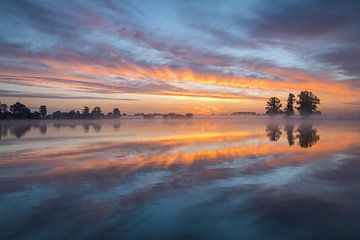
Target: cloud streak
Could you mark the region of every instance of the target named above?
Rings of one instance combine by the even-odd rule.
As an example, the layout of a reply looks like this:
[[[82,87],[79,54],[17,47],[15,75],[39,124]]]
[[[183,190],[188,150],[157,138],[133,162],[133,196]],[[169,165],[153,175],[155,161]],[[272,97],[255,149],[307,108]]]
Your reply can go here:
[[[276,2],[270,5],[252,1],[225,1],[222,5],[209,0],[207,4],[176,1],[150,1],[145,3],[137,1],[124,1],[121,5],[112,1],[85,3],[81,1],[40,3],[24,1],[2,3],[0,11],[4,21],[0,22],[0,45],[2,52],[0,59],[0,84],[12,84],[14,89],[18,86],[33,86],[75,90],[82,94],[98,93],[111,95],[116,94],[128,94],[137,96],[167,96],[171,107],[171,96],[197,98],[246,100],[254,103],[273,95],[285,95],[290,91],[312,90],[328,102],[336,96],[343,98],[347,102],[359,101],[359,50],[356,44],[360,39],[358,10],[360,6],[356,1],[336,1],[295,1],[291,3]],[[0,95],[8,97],[14,93],[3,91]],[[35,99],[37,92],[27,94]],[[78,98],[75,94],[66,98]],[[60,92],[59,98],[66,97]],[[39,98],[47,94],[40,93]]]

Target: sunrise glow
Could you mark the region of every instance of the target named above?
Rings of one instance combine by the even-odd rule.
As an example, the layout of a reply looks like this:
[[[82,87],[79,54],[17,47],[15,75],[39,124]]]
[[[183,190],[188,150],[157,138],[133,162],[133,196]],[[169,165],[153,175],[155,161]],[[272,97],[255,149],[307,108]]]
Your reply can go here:
[[[1,4],[0,43],[0,101],[10,104],[19,100],[34,109],[45,102],[50,112],[56,109],[66,110],[80,109],[86,104],[92,106],[101,105],[107,112],[116,106],[126,113],[147,112],[170,112],[176,107],[178,113],[192,112],[198,114],[227,113],[237,111],[252,111],[263,113],[265,100],[272,95],[285,100],[289,91],[297,94],[303,90],[314,91],[321,100],[321,111],[329,114],[359,112],[360,97],[359,84],[359,31],[358,6],[334,1],[325,8],[320,2],[310,6],[308,1],[281,2],[247,1],[202,2],[194,1],[185,4],[181,1],[106,1],[65,3],[61,1],[49,1],[45,3],[34,1],[8,1]]]

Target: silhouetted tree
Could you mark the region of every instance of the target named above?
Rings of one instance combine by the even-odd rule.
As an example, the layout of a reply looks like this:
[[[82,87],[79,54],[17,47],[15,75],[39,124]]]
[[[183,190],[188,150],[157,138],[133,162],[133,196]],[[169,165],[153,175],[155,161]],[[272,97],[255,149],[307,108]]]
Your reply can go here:
[[[8,107],[7,104],[2,104],[0,101],[0,113],[4,113],[8,111]]]
[[[285,130],[287,134],[287,137],[288,145],[291,146],[294,144],[295,138],[293,134],[294,125],[292,124],[286,124],[285,126]]]
[[[193,114],[191,113],[189,113],[185,115],[174,113],[167,113],[169,114],[164,114],[162,115],[163,119],[177,119],[192,118],[193,116]],[[159,114],[153,114],[154,116],[157,115],[161,115]]]
[[[31,117],[29,118],[34,119],[41,119],[41,114],[37,111],[30,113],[30,114]]]
[[[193,118],[193,114],[192,113],[188,113],[184,116],[187,118]]]
[[[92,117],[93,118],[97,118],[95,119],[100,118],[103,116],[102,111],[100,107],[94,107],[94,108],[91,113]]]
[[[290,92],[287,100],[287,104],[284,111],[285,111],[286,116],[291,117],[289,116],[294,115],[294,109],[293,105],[295,101],[295,95],[291,93]]]
[[[81,113],[80,111],[74,110],[68,111],[70,112],[65,112],[57,111],[50,115],[49,114],[49,118],[56,119],[97,119],[105,117],[105,116],[102,112],[101,108],[96,106],[90,114],[89,111],[88,107],[85,106]],[[107,116],[108,118],[112,118],[113,113],[109,113]]]
[[[64,116],[62,112],[60,111],[56,111],[52,114],[52,118],[56,119],[60,119],[64,118]]]
[[[307,91],[302,91],[299,95],[298,94],[299,100],[295,102],[300,106],[297,106],[296,108],[300,114],[300,115],[304,116],[308,116],[314,114],[321,114],[321,112],[319,111],[317,111],[317,105],[320,104],[320,99],[315,95],[311,92]]]
[[[145,119],[155,119],[155,115],[153,114],[144,114],[143,117]]]
[[[8,105],[6,104],[2,104],[0,101],[0,119],[6,119],[10,117],[10,114],[8,110]]]
[[[313,146],[320,138],[321,137],[317,134],[317,130],[314,128],[313,128],[311,124],[303,123],[302,125],[301,123],[297,130],[298,134],[297,133],[296,137],[299,141],[299,145],[303,148],[308,148]]]
[[[90,114],[90,110],[88,106],[84,106],[82,112],[82,117],[86,119],[87,118],[89,118]]]
[[[265,130],[270,141],[277,141],[279,140],[282,133],[278,125],[276,124],[271,124],[267,125],[267,126]]]
[[[15,119],[31,119],[31,112],[29,108],[28,108],[23,104],[19,102],[18,102],[13,105],[10,106],[11,117]]]
[[[112,117],[115,118],[120,118],[121,117],[121,113],[119,109],[118,108],[114,108],[112,113]]]
[[[71,110],[68,114],[65,115],[67,115],[66,118],[69,119],[76,119],[80,118],[80,112],[76,112],[75,110]]]
[[[39,112],[42,119],[45,119],[47,114],[47,107],[45,105],[41,105],[39,109]]]
[[[281,110],[282,104],[280,102],[279,98],[275,97],[270,97],[267,103],[266,109],[266,114],[271,115],[273,115],[278,114],[282,112]]]
[[[88,106],[84,106],[82,112],[82,114],[89,114],[90,112],[90,110]]]

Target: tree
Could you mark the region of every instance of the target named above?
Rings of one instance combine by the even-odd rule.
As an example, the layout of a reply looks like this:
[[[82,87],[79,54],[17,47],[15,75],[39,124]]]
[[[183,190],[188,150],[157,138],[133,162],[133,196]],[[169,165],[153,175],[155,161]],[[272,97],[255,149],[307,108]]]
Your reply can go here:
[[[39,109],[39,112],[42,119],[45,119],[47,114],[47,107],[45,105],[41,105]]]
[[[0,101],[0,119],[5,119],[9,117],[8,105],[6,104],[2,104]]]
[[[12,117],[12,118],[17,119],[30,119],[31,117],[31,112],[29,108],[28,108],[23,104],[19,102],[18,102],[13,105],[10,106],[10,110]]]
[[[119,109],[118,108],[114,108],[112,113],[112,117],[115,118],[120,118],[121,117],[121,113]]]
[[[184,116],[187,118],[193,118],[193,114],[192,113],[188,113]]]
[[[52,117],[55,119],[60,119],[64,118],[63,113],[60,111],[55,111],[54,113],[53,111]]]
[[[266,114],[271,115],[273,115],[278,114],[282,112],[281,110],[282,104],[280,102],[279,98],[275,97],[270,97],[267,103],[266,109]]]
[[[67,119],[77,119],[78,117],[78,113],[80,116],[80,113],[75,111],[76,110],[71,110],[67,115]]]
[[[285,111],[286,116],[291,117],[289,116],[294,115],[294,109],[293,105],[295,101],[295,95],[291,93],[290,92],[287,100],[287,104],[284,111]]]
[[[82,112],[82,114],[88,116],[90,114],[90,110],[88,106],[84,106]]]
[[[29,114],[32,114],[30,115],[31,117],[29,118],[34,119],[41,119],[42,117],[40,113],[41,112],[36,111]]]
[[[298,94],[299,100],[295,102],[300,106],[297,106],[296,108],[300,114],[300,115],[304,116],[308,116],[314,114],[320,114],[321,112],[317,110],[317,105],[320,104],[320,99],[315,95],[311,92],[307,91],[302,91],[299,95]]]
[[[94,108],[91,113],[92,117],[95,118],[99,118],[103,116],[102,111],[100,107],[94,107]]]
[[[80,117],[84,119],[86,119],[90,118],[90,110],[88,106],[84,106],[82,112],[81,116]]]

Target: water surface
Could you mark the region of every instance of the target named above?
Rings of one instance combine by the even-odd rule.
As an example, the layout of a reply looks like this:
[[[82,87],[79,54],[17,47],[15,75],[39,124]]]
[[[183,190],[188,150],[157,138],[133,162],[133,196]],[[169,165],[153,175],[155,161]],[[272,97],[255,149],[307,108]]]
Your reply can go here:
[[[256,119],[130,120],[112,121],[0,122],[0,239],[257,239],[360,239],[360,147],[360,124],[350,121],[290,121],[273,122]]]

